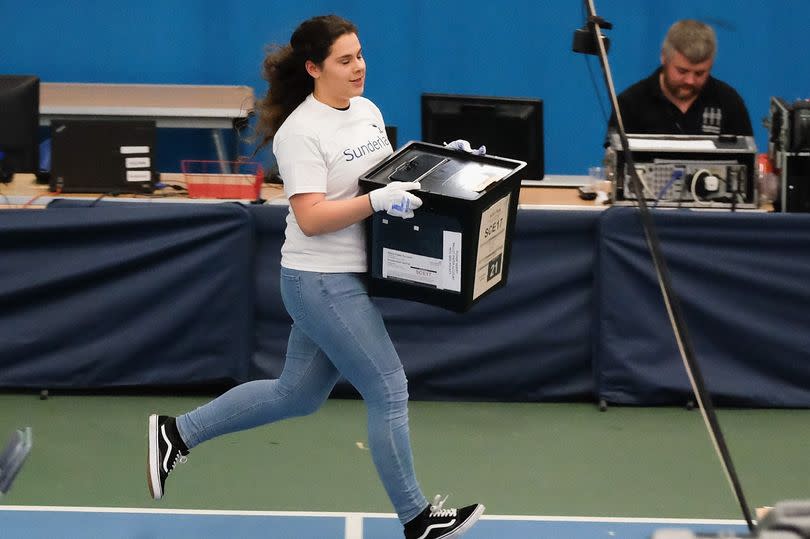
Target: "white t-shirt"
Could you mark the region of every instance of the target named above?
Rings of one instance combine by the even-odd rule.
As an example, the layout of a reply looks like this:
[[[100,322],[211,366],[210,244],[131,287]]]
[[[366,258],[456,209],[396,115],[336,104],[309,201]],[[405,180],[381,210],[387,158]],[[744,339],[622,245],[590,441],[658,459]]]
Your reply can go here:
[[[360,194],[358,178],[370,168],[394,152],[386,136],[382,114],[372,102],[362,97],[351,98],[349,109],[339,110],[318,101],[310,94],[287,118],[274,136],[273,149],[287,198],[300,193],[325,193],[327,200],[349,199]],[[332,272],[367,272],[364,222],[360,222],[334,232],[307,237],[301,230],[290,207],[288,215],[281,261],[282,266],[305,271]]]

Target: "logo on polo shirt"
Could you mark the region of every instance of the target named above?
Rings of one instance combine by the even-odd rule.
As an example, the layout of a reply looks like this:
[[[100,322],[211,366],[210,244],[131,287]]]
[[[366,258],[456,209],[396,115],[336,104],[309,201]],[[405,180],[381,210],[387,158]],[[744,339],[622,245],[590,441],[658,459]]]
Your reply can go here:
[[[703,111],[702,120],[702,132],[709,134],[720,134],[722,122],[722,109],[718,107],[705,107]]]

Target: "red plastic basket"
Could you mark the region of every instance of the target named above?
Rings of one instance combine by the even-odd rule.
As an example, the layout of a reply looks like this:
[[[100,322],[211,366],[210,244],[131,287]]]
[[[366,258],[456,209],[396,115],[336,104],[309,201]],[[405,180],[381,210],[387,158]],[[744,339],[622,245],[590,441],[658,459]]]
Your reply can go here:
[[[262,166],[258,162],[238,161],[194,160],[181,160],[181,168],[190,198],[247,199],[255,199],[259,198],[264,177]]]

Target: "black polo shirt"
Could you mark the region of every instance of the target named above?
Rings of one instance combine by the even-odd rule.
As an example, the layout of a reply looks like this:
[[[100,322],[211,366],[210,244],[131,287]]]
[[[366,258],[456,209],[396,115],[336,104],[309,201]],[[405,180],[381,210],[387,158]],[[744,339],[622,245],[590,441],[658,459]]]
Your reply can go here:
[[[713,135],[723,134],[736,135],[753,135],[752,127],[747,109],[741,97],[731,86],[710,76],[697,98],[685,114],[664,96],[659,83],[659,75],[662,68],[660,67],[650,76],[632,85],[618,96],[619,104],[626,133],[659,134]],[[615,115],[611,115],[610,127],[614,128],[616,124]]]

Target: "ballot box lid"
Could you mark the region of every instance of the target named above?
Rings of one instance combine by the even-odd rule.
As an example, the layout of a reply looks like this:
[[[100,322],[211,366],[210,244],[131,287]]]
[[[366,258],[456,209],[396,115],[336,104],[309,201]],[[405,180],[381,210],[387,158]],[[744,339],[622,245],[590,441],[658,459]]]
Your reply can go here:
[[[410,141],[395,153],[363,174],[359,179],[362,186],[368,189],[386,185],[393,181],[419,181],[421,185],[419,192],[465,200],[479,200],[527,165],[525,162],[491,155],[477,155],[463,151],[448,149],[443,146],[419,141]]]

